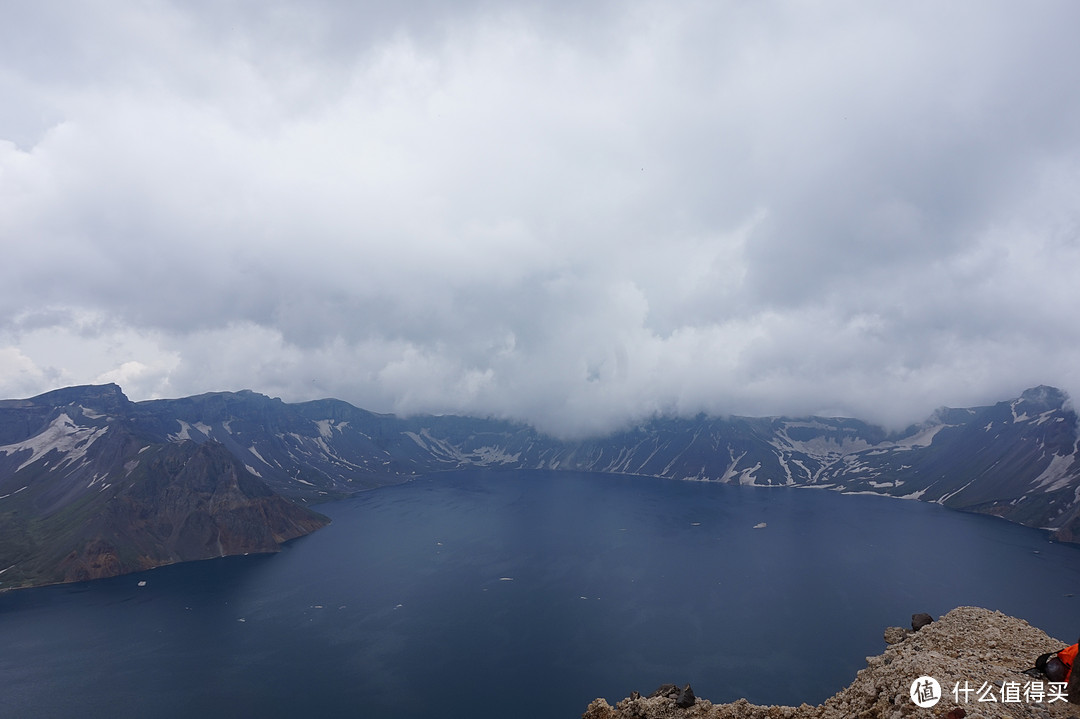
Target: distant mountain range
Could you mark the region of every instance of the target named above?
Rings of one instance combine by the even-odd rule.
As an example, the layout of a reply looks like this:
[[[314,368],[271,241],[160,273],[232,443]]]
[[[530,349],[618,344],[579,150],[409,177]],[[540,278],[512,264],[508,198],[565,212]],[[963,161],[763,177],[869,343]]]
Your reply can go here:
[[[1080,468],[1077,417],[1063,392],[1045,385],[1027,390],[1019,398],[984,407],[939,410],[924,422],[894,434],[860,420],[837,418],[736,417],[656,418],[607,437],[579,441],[557,440],[513,422],[452,416],[399,417],[377,414],[331,399],[291,404],[250,391],[212,393],[174,400],[129,401],[117,385],[62,388],[30,399],[0,401],[0,589],[110,576],[170,563],[239,553],[276,551],[282,542],[321,528],[328,520],[305,506],[408,479],[421,474],[464,468],[572,470],[770,486],[798,486],[917,499],[1046,529],[1059,541],[1080,542]]]

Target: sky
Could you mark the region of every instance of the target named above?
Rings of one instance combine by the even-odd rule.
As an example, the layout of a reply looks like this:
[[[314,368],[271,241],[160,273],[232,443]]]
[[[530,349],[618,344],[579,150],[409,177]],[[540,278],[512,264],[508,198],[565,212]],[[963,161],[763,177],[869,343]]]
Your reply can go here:
[[[936,407],[989,405],[1044,383],[1080,397],[1080,42],[1080,4],[1067,1],[864,2],[428,1],[141,0],[129,3],[48,1],[5,6],[0,32],[0,397],[26,397],[66,385],[117,382],[133,401],[246,388],[293,402],[332,396],[378,412],[470,414],[524,421],[558,437],[601,434],[659,415],[854,415],[895,429],[926,418]]]

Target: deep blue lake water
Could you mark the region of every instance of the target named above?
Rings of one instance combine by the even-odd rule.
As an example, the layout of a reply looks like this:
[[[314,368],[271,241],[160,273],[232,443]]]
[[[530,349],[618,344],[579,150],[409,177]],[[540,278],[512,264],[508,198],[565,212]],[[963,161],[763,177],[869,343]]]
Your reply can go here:
[[[635,690],[648,693],[664,682],[692,683],[698,695],[722,702],[745,696],[755,703],[818,703],[849,683],[869,655],[883,651],[882,631],[889,625],[907,626],[915,611],[939,615],[958,605],[980,605],[1018,616],[1060,638],[1075,642],[1080,588],[1080,548],[1049,543],[1044,532],[915,502],[796,489],[759,489],[653,479],[562,473],[468,473],[434,476],[319,507],[334,523],[275,555],[228,558],[168,567],[135,575],[0,595],[0,717],[99,717],[577,717],[597,695],[615,701]],[[1017,657],[1017,668],[1029,666],[1034,657]]]

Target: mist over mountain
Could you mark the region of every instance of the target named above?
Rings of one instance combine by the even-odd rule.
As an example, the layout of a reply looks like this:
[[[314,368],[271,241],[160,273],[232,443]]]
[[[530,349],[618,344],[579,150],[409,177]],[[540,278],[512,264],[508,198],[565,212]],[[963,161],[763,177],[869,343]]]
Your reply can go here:
[[[950,508],[996,516],[1031,527],[1049,529],[1059,541],[1080,542],[1080,469],[1077,416],[1064,392],[1046,385],[1028,389],[1020,397],[979,408],[941,408],[924,421],[896,433],[857,419],[816,417],[734,417],[654,418],[622,432],[585,440],[559,440],[520,423],[450,415],[401,417],[373,413],[333,398],[292,404],[248,390],[210,393],[177,399],[131,402],[115,384],[63,388],[28,399],[0,401],[0,587],[10,587],[109,576],[174,562],[250,552],[275,551],[282,542],[315,530],[327,521],[306,506],[430,473],[465,468],[570,470],[768,486],[869,493],[938,503]]]
[[[279,9],[279,3],[152,2],[101,10],[92,4],[7,3],[0,31],[0,239],[0,397],[27,397],[61,386],[116,382],[135,400],[250,387],[293,403],[332,396],[378,412],[501,416],[562,437],[606,434],[656,414],[848,416],[899,429],[942,405],[986,405],[1045,381],[1080,394],[1080,288],[1073,269],[1080,265],[1080,93],[1068,92],[1080,63],[1077,3],[847,3],[831,12],[799,3],[659,3],[640,0],[407,2],[320,0]]]

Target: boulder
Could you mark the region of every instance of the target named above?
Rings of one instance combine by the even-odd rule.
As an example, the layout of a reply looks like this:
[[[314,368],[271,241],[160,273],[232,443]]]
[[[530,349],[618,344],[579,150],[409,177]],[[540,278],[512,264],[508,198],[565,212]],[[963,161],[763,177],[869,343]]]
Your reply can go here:
[[[913,631],[918,631],[925,626],[929,625],[934,621],[931,615],[923,613],[912,614],[911,626]]]
[[[689,683],[681,690],[680,690],[676,699],[676,706],[683,708],[687,708],[693,705],[697,699]]]

